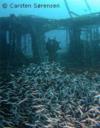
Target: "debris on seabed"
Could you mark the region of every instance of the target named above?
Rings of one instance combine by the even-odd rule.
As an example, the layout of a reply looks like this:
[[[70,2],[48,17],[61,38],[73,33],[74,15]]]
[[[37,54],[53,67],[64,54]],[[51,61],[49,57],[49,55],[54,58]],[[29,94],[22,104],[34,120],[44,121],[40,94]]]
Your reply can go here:
[[[94,73],[94,75],[89,76],[89,72],[79,73],[81,74],[70,73],[70,74],[65,71],[63,66],[62,68],[59,64],[53,63],[51,64],[47,63],[43,63],[40,65],[30,64],[27,68],[23,67],[22,71],[18,71],[18,75],[10,74],[11,80],[4,84],[1,80],[0,83],[0,128],[100,128],[100,75],[96,73]]]

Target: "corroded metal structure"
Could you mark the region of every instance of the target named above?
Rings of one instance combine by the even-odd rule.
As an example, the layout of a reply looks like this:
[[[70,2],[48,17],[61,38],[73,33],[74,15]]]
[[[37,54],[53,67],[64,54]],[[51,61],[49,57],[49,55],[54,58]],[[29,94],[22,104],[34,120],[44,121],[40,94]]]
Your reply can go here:
[[[81,54],[82,50],[78,50],[81,48],[81,36],[82,32],[85,32],[86,40],[87,41],[89,46],[91,46],[91,42],[95,40],[99,40],[99,37],[100,15],[99,13],[88,15],[80,16],[73,18],[58,20],[47,19],[35,16],[19,16],[11,15],[8,17],[1,17],[0,20],[0,53],[1,56],[4,55],[4,50],[5,52],[9,44],[10,50],[11,55],[12,59],[15,52],[16,51],[21,52],[21,37],[25,35],[25,34],[29,34],[31,38],[31,44],[33,55],[33,59],[35,63],[40,62],[42,59],[41,55],[42,55],[43,50],[39,50],[42,49],[43,49],[44,37],[43,37],[46,31],[47,32],[54,29],[68,29],[69,31],[70,44],[69,51],[74,57],[74,53],[75,54],[75,58],[79,58],[79,56],[77,55]],[[86,59],[86,53],[84,53],[84,56]],[[99,36],[96,38],[97,34]],[[93,50],[93,48],[89,48],[92,50]],[[77,53],[76,51],[77,49]],[[82,51],[84,52],[84,50]],[[93,60],[92,61],[93,63]]]

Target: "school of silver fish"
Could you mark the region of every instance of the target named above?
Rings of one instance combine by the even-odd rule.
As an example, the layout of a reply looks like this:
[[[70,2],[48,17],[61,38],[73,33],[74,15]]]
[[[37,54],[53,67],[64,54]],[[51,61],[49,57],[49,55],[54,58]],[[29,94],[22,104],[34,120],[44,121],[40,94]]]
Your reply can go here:
[[[64,67],[60,66],[60,64],[52,63],[53,64],[47,63],[43,63],[39,65],[31,64],[27,67],[24,66],[22,69],[17,71],[17,75],[13,74],[10,74],[10,81],[4,83],[4,82],[0,80],[0,128],[100,128],[100,76],[98,73],[94,73],[90,76],[89,72],[85,72],[77,74],[71,72],[69,73],[66,72]]]

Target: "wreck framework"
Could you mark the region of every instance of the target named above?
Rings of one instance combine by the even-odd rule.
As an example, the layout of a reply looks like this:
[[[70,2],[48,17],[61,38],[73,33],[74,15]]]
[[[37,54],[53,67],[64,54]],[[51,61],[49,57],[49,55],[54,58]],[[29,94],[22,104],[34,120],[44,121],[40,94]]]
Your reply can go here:
[[[99,44],[100,46],[100,13],[93,13],[95,14],[80,16],[73,18],[58,20],[47,19],[45,18],[34,16],[17,16],[13,15],[13,14],[8,17],[0,17],[0,60],[7,60],[8,52],[10,52],[10,58],[8,58],[10,60],[14,58],[16,53],[22,53],[22,39],[21,41],[22,35],[25,39],[30,37],[25,37],[26,34],[29,34],[31,39],[32,56],[34,64],[45,60],[45,53],[44,47],[45,49],[45,43],[44,34],[49,31],[55,29],[61,29],[68,30],[69,40],[70,38],[69,51],[68,53],[69,57],[68,61],[72,63],[74,62],[78,62],[78,63],[86,65],[88,61],[88,64],[95,65],[95,63],[98,63],[99,65],[99,59],[100,49]]]

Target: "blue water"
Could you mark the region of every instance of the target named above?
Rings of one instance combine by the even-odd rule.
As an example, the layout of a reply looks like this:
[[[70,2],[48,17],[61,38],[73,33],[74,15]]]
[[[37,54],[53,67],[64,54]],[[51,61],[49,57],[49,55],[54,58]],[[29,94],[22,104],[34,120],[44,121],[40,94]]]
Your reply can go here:
[[[24,1],[26,0],[13,0],[13,2],[10,0],[0,0],[0,16],[7,16],[13,13],[17,15],[35,15],[47,18],[53,19],[57,19],[68,18],[70,17],[65,5],[64,0],[33,0],[35,1],[31,0],[27,1],[29,0]],[[79,15],[87,14],[91,13],[98,12],[100,11],[100,0],[66,0],[68,3],[68,7],[69,5],[70,10]],[[29,8],[15,8],[13,7],[14,8],[9,7],[11,3],[12,4],[14,5],[18,4],[16,5],[23,4],[28,4],[33,5],[34,3],[37,4],[59,4],[60,7],[58,8],[33,8],[35,7]],[[5,3],[9,6],[5,9],[6,8],[2,8],[2,4],[6,4]],[[88,3],[88,7],[87,5],[86,3]]]

